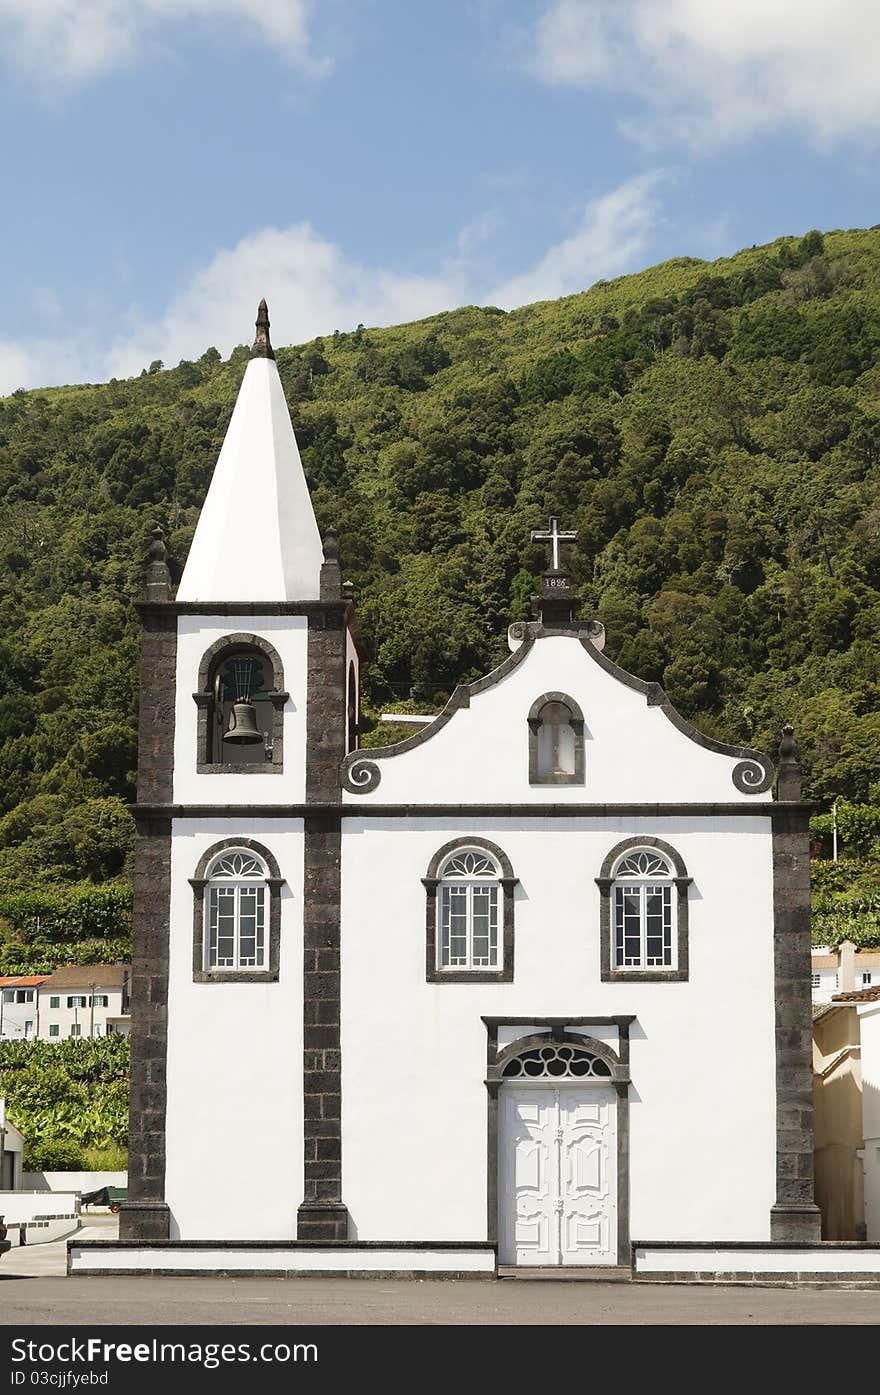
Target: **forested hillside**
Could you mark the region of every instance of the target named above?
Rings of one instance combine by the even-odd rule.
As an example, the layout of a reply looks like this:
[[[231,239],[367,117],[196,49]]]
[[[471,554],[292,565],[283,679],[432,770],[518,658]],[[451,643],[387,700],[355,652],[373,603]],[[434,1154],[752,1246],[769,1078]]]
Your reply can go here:
[[[418,711],[442,704],[456,683],[482,674],[504,656],[506,625],[527,615],[545,555],[528,537],[552,512],[580,533],[570,561],[588,610],[606,623],[609,655],[645,679],[661,681],[680,710],[711,735],[775,751],[781,724],[794,722],[811,798],[880,805],[880,229],[786,239],[710,264],[684,257],[561,300],[514,311],[467,307],[404,326],[342,334],[276,352],[320,523],[339,529],[344,574],[353,581],[369,651],[367,711],[411,700]],[[162,524],[177,562],[183,562],[248,356],[244,345],[223,362],[215,348],[168,371],[155,362],[134,380],[12,394],[0,408],[0,972],[125,953],[135,740],[136,598],[151,526]],[[877,910],[876,836],[865,836],[858,897]],[[275,324],[276,339],[297,327]]]

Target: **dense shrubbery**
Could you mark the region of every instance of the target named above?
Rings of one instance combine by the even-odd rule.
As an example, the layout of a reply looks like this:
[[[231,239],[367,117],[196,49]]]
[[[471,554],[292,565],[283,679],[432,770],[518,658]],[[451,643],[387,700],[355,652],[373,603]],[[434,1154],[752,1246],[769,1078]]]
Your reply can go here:
[[[662,682],[679,708],[709,734],[774,751],[783,721],[795,723],[810,798],[880,804],[880,363],[880,229],[785,239],[710,265],[685,257],[561,300],[512,312],[466,307],[411,325],[337,335],[276,353],[321,526],[336,523],[370,652],[366,712],[406,699],[423,711],[504,657],[506,625],[525,614],[545,558],[528,534],[552,512],[580,531],[572,569],[589,608],[607,624],[608,654],[646,679]],[[127,880],[132,827],[124,806],[133,793],[137,620],[133,611],[151,526],[160,521],[179,562],[184,558],[248,355],[241,347],[224,363],[214,350],[166,372],[157,363],[133,381],[14,394],[0,402],[0,851],[0,891],[73,897],[82,886]],[[35,913],[11,919],[0,904],[0,961],[6,969],[40,967],[54,953],[113,958],[127,931],[127,910],[120,904],[100,931],[83,924],[69,936],[35,930]],[[74,924],[71,911],[46,913],[54,926]]]
[[[74,1170],[126,1165],[120,1159],[128,1137],[128,1093],[129,1039],[112,1036],[96,1039],[55,1042],[0,1042],[0,1095],[5,1095],[10,1119],[23,1133],[26,1141],[25,1170]]]

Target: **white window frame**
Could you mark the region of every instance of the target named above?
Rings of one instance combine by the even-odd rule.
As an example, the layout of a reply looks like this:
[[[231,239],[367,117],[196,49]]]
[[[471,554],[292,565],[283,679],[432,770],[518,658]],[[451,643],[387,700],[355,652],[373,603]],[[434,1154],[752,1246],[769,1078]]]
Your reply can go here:
[[[87,995],[67,995],[67,1005],[68,1009],[83,1009],[87,1007]]]
[[[812,988],[816,990],[821,988],[822,976],[820,972],[812,972]]]
[[[72,1038],[81,1038],[82,1032],[82,1024],[78,1023],[70,1024],[69,1035]]]
[[[107,1007],[109,1002],[108,995],[104,993],[92,995],[91,1005],[97,1007]]]
[[[861,981],[862,987],[868,987],[872,985],[872,971],[868,970],[863,970],[861,973]]]
[[[500,869],[492,856],[482,848],[460,847],[448,856],[440,869],[437,890],[437,970],[444,973],[470,972],[494,974],[503,969],[503,905]],[[485,898],[487,904],[484,913],[486,919],[485,934],[479,934],[487,943],[485,954],[475,954],[476,922],[479,911],[476,902]],[[453,914],[463,919],[463,932],[453,936]],[[464,950],[452,955],[453,938],[464,941]],[[469,873],[465,870],[469,863],[474,870]],[[460,904],[454,910],[453,899]]]
[[[264,973],[269,968],[269,888],[267,884],[269,873],[262,858],[248,849],[229,848],[218,854],[208,866],[205,889],[204,968],[209,971],[224,971]],[[242,954],[242,903],[253,896],[254,954]],[[231,953],[219,955],[221,906],[224,901],[231,904],[225,913],[231,917],[231,934],[221,937],[232,941]]]
[[[666,856],[651,848],[632,848],[620,857],[614,869],[611,897],[611,944],[612,966],[615,973],[647,971],[661,973],[677,971],[677,899],[674,879],[675,873]],[[648,897],[659,894],[661,898],[661,955],[648,954],[649,924]],[[639,943],[637,957],[626,953],[627,941],[634,937],[626,929],[627,898],[632,905],[633,893],[637,893],[638,939]],[[641,863],[646,864],[643,872],[630,871]]]
[[[49,1038],[56,1038],[60,1036],[60,1026],[57,1022],[49,1025]]]

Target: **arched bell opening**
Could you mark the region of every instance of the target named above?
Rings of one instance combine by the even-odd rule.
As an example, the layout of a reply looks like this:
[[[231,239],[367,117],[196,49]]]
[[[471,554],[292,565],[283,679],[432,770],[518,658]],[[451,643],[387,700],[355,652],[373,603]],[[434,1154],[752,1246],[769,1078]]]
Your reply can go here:
[[[289,695],[284,691],[283,672],[278,652],[266,641],[252,635],[233,635],[219,641],[207,651],[200,666],[199,691],[193,695],[199,707],[198,768],[201,773],[215,773],[223,770],[250,773],[279,771],[282,765],[283,707]]]

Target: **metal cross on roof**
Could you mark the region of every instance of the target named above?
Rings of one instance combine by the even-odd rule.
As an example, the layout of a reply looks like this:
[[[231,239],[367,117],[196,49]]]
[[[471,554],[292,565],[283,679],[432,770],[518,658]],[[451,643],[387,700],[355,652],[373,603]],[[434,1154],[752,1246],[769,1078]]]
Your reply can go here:
[[[551,569],[557,572],[560,568],[559,546],[563,543],[574,543],[578,537],[577,531],[560,531],[558,518],[552,515],[549,520],[549,531],[532,530],[531,535],[531,542],[549,542],[551,546]]]

